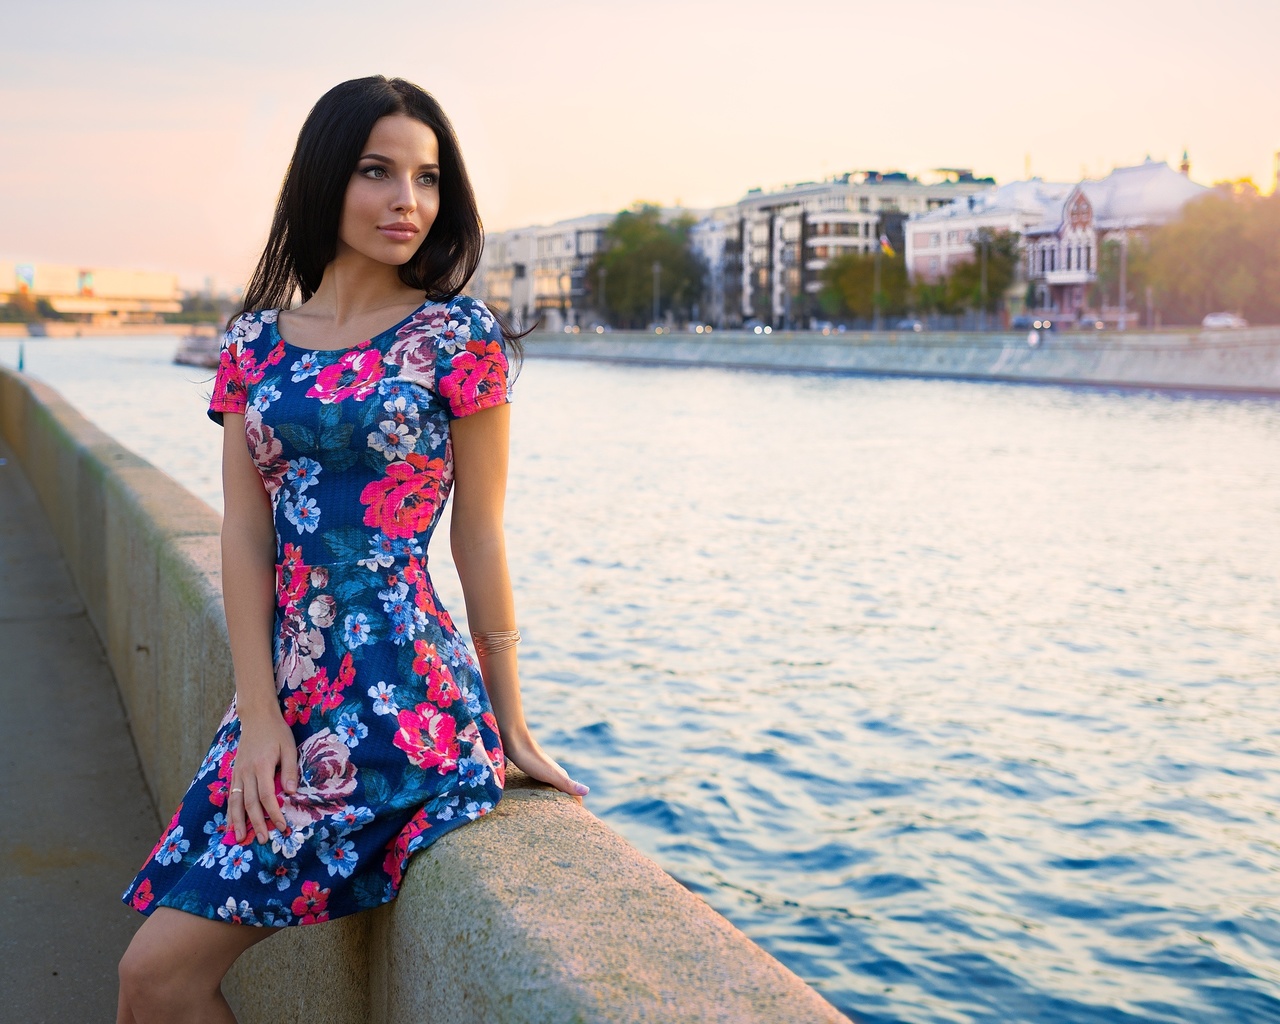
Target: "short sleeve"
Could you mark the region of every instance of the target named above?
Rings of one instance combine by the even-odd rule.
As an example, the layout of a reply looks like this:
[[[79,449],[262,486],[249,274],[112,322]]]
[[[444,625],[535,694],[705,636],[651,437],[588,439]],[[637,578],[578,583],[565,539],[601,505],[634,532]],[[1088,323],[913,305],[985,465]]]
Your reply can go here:
[[[480,300],[460,296],[449,306],[450,318],[438,337],[436,372],[437,389],[451,418],[463,417],[510,401],[509,370],[505,339],[496,318]]]
[[[241,353],[241,316],[224,335],[220,347],[218,364],[208,414],[211,419],[221,426],[224,413],[243,413],[246,409],[247,387],[240,359]]]

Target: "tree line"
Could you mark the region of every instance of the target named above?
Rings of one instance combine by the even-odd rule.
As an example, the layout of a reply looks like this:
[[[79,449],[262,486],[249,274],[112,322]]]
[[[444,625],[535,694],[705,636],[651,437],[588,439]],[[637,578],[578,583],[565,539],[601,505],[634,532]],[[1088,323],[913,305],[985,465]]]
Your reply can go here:
[[[1255,323],[1280,323],[1280,193],[1262,196],[1250,181],[1222,183],[1186,205],[1178,217],[1163,226],[1130,234],[1125,242],[1110,237],[1099,248],[1096,280],[1090,288],[1089,303],[1093,311],[1121,307],[1120,280],[1124,276],[1125,308],[1157,324],[1197,324],[1208,312],[1232,311]],[[821,309],[828,316],[867,319],[908,314],[952,314],[999,310],[1018,275],[1021,239],[1014,232],[979,232],[973,259],[956,265],[939,281],[909,281],[902,254],[850,254],[833,259],[822,272]],[[1028,287],[1027,306],[1035,305]],[[875,287],[877,261],[880,289]]]
[[[1161,324],[1196,324],[1207,312],[1232,311],[1256,323],[1280,323],[1280,195],[1261,196],[1251,182],[1223,183],[1185,206],[1177,218],[1163,226],[1129,235],[1122,254],[1120,242],[1112,237],[1101,244],[1089,302],[1094,311],[1120,306],[1120,267],[1124,258],[1125,308]],[[1013,232],[982,229],[975,238],[973,259],[953,265],[941,279],[910,281],[903,253],[846,254],[832,259],[821,272],[821,288],[813,304],[799,296],[803,317],[870,320],[908,315],[999,313],[1020,276],[1021,238]],[[644,327],[654,320],[654,267],[656,263],[659,318],[697,318],[708,272],[690,246],[691,217],[664,220],[657,206],[640,204],[618,216],[606,231],[604,245],[589,267],[586,283],[589,304],[617,327]],[[1027,306],[1036,304],[1028,286]]]
[[[1220,182],[1213,190],[1187,204],[1177,219],[1144,235],[1136,235],[1127,242],[1126,309],[1146,312],[1149,297],[1153,318],[1164,324],[1197,324],[1207,313],[1221,311],[1235,312],[1253,323],[1280,323],[1280,194],[1260,195],[1252,181]],[[1096,298],[1112,306],[1119,305],[1120,243],[1110,240],[1101,246]]]

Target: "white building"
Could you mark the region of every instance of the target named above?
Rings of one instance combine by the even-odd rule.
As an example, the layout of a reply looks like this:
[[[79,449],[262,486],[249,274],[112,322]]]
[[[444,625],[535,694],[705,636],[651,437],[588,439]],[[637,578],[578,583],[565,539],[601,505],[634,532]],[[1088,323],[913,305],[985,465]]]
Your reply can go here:
[[[1140,165],[1118,168],[1102,179],[1083,181],[1074,186],[1040,223],[1023,231],[1025,271],[1035,290],[1037,308],[1062,316],[1079,317],[1088,309],[1090,286],[1097,280],[1100,249],[1110,239],[1119,242],[1123,251],[1130,236],[1176,219],[1187,202],[1209,191],[1189,178],[1189,165],[1184,156],[1181,172],[1149,158]]]
[[[593,214],[554,223],[487,234],[484,253],[479,268],[468,288],[511,316],[515,326],[524,327],[541,317],[546,328],[558,329],[565,324],[575,323],[584,306],[588,288],[586,276],[589,265],[602,246],[605,232],[616,216],[612,214]]]
[[[705,263],[707,285],[695,316],[720,327],[738,326],[752,317],[777,327],[806,325],[817,313],[822,271],[832,259],[846,253],[872,253],[884,234],[896,249],[904,246],[903,226],[909,216],[928,212],[994,187],[992,179],[977,179],[967,170],[944,171],[942,180],[926,183],[902,173],[851,172],[821,183],[807,182],[766,192],[755,188],[735,204],[702,211],[664,207],[662,217],[693,216],[690,245]],[[500,309],[508,310],[517,324],[528,325],[540,316],[550,330],[579,321],[590,286],[608,282],[586,282],[589,267],[615,215],[597,214],[551,224],[489,234],[482,263],[470,287]]]
[[[689,235],[690,246],[705,268],[703,299],[694,315],[718,328],[741,325],[742,255],[742,219],[738,207],[734,205],[711,209],[691,227]]]
[[[974,244],[982,230],[993,232],[1008,231],[1020,236],[1051,217],[1074,186],[1069,183],[1046,182],[1034,179],[1010,183],[962,198],[938,210],[910,218],[905,229],[905,252],[907,269],[912,280],[934,282],[947,275],[955,265],[975,259]]]
[[[903,248],[903,225],[912,214],[923,214],[994,186],[991,179],[977,179],[967,170],[949,172],[947,179],[929,184],[902,173],[851,172],[821,183],[803,183],[769,192],[751,190],[737,205],[741,222],[740,315],[745,320],[753,317],[777,327],[805,325],[818,314],[817,294],[822,288],[821,273],[832,259],[847,253],[872,253],[884,234],[896,250]]]

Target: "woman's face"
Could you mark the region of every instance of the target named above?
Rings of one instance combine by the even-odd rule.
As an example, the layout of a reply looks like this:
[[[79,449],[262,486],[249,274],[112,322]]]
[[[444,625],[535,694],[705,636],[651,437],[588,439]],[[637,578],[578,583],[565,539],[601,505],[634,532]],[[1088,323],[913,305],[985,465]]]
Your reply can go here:
[[[346,190],[339,228],[338,256],[354,252],[384,264],[399,266],[407,262],[422,244],[439,210],[439,157],[437,137],[430,127],[406,115],[389,115],[378,120],[373,127]]]

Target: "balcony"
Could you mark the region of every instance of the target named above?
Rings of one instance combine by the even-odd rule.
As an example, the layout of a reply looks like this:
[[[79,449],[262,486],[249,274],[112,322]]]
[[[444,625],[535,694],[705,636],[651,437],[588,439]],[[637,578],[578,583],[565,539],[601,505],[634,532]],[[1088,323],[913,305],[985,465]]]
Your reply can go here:
[[[1096,275],[1089,270],[1073,268],[1069,270],[1059,269],[1045,272],[1042,276],[1043,281],[1049,285],[1069,285],[1090,284],[1096,279]]]

